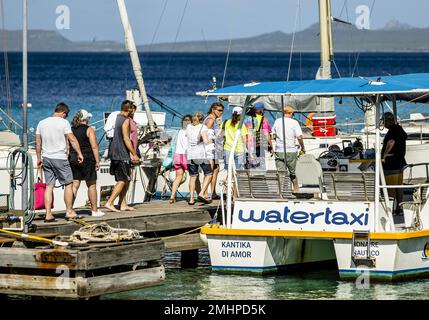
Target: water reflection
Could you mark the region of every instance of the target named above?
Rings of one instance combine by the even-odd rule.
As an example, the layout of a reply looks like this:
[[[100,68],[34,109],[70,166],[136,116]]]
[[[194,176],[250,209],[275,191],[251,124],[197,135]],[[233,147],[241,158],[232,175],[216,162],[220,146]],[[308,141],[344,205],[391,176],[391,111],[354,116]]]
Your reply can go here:
[[[268,276],[236,275],[216,273],[210,271],[210,260],[207,251],[201,251],[198,268],[194,269],[190,268],[184,269],[180,268],[180,254],[170,254],[166,256],[164,263],[166,267],[166,280],[163,285],[139,290],[104,296],[103,299],[151,299],[164,300],[168,299],[187,300],[203,299],[208,300],[290,300],[300,299],[371,300],[382,300],[429,299],[429,280],[417,280],[392,284],[370,282],[368,286],[357,285],[355,281],[339,281],[337,270],[321,270]]]

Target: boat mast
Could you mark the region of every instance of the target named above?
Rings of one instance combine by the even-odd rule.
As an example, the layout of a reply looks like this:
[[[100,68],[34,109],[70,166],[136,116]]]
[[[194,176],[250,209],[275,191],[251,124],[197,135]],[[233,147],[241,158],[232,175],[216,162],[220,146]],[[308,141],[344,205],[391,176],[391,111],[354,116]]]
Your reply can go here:
[[[155,131],[155,127],[147,96],[143,78],[143,74],[135,42],[131,26],[129,20],[126,7],[124,0],[117,0],[117,2],[125,35],[125,44],[128,51],[130,55],[134,73],[138,86],[147,117],[151,133]]]
[[[321,64],[317,74],[316,79],[332,79],[331,70],[331,62],[333,58],[333,48],[332,27],[331,4],[330,0],[319,0],[319,12],[320,34],[320,43],[321,51],[320,49]],[[321,110],[333,110],[333,98],[321,98],[320,100]]]

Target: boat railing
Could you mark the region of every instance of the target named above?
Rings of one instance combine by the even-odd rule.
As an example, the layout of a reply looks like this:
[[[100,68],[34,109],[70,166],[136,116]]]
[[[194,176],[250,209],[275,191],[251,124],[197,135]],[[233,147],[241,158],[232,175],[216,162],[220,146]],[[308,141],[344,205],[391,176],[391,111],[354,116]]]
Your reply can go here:
[[[326,194],[328,200],[349,201],[374,201],[375,176],[375,172],[323,172],[323,179],[320,184],[321,193]]]
[[[291,182],[288,171],[266,170],[236,170],[235,174],[238,188],[237,189],[239,198],[266,199],[291,199],[295,198],[291,191]]]

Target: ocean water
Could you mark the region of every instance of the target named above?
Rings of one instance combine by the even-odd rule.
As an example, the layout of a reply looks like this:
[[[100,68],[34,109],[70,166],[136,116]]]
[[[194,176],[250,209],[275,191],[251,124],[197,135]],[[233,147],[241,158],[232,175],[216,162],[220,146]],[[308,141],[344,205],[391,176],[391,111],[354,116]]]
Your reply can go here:
[[[354,283],[339,281],[335,270],[329,270],[260,277],[216,274],[210,271],[210,263],[207,250],[200,250],[200,259],[198,267],[193,269],[180,269],[180,254],[167,254],[164,260],[167,279],[162,286],[104,296],[104,299],[280,299],[429,299],[429,280],[420,280],[395,284],[372,284],[366,289],[358,289]],[[125,90],[136,86],[129,58],[126,53],[29,53],[28,96],[32,106],[29,110],[29,127],[34,128],[41,119],[51,114],[55,105],[62,100],[71,107],[72,114],[83,107],[93,113],[95,121],[101,120],[104,112],[118,109],[125,96]],[[141,54],[144,77],[148,92],[182,114],[191,113],[198,110],[206,111],[212,101],[196,96],[195,92],[210,88],[213,74],[217,79],[219,87],[222,83],[226,54],[197,53],[193,54]],[[375,76],[419,72],[429,72],[429,54],[390,54],[370,53],[360,54],[356,63],[357,54],[336,54],[335,61],[341,76]],[[281,81],[287,78],[289,54],[235,54],[230,55],[224,85],[233,85],[251,81]],[[19,124],[22,120],[21,101],[22,92],[21,54],[11,53],[8,60],[10,75],[11,104],[10,113]],[[319,54],[294,54],[292,62],[290,80],[309,79],[314,78],[319,62]],[[338,121],[361,119],[362,115],[352,101],[345,101],[336,109]],[[4,61],[0,61],[0,106],[7,112],[6,87],[4,71]],[[404,104],[398,110],[401,116],[411,111],[425,112],[426,105]],[[167,119],[167,126],[177,126],[180,120],[169,115]],[[153,111],[162,111],[157,105],[151,102]],[[97,123],[95,127],[101,127],[101,123]]]

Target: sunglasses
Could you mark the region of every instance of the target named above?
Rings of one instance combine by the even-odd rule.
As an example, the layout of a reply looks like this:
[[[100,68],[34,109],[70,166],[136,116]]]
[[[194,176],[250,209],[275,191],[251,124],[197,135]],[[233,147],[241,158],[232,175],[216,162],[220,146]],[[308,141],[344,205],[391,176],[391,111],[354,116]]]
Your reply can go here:
[[[216,109],[216,111],[223,112],[224,112],[224,109]]]

